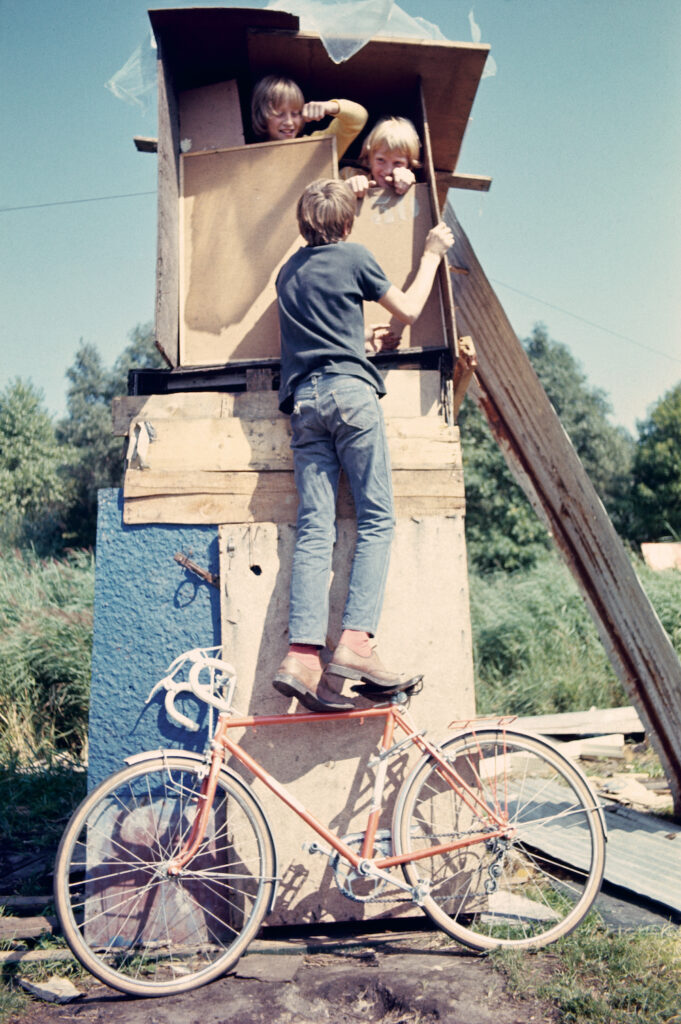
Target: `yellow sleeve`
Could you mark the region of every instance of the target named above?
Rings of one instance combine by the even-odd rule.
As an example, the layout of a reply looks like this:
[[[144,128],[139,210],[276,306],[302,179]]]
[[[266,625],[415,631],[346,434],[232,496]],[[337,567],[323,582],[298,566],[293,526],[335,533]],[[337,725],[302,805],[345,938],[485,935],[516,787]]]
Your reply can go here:
[[[351,143],[361,131],[366,123],[368,116],[366,109],[359,104],[352,101],[335,99],[339,106],[339,111],[328,127],[311,133],[310,137],[323,137],[335,135],[337,143],[337,155],[340,159]]]

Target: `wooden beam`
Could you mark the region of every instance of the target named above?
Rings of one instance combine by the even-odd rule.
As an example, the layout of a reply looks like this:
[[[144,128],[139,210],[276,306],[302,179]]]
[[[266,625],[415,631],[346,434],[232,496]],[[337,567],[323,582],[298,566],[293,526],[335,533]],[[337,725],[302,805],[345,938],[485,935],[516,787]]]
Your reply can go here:
[[[138,152],[145,152],[156,153],[158,149],[158,139],[154,137],[133,136],[133,141]]]
[[[442,170],[436,170],[435,173],[439,191],[441,187],[487,192],[491,189],[492,177],[473,174],[464,174]]]
[[[431,209],[434,224],[439,224],[444,200],[439,193],[435,173],[430,129],[423,82],[420,80],[419,87],[422,116],[422,136],[423,168],[428,186]],[[438,268],[438,279],[440,283],[446,341],[451,353],[453,364],[458,358],[458,338],[456,324],[454,299],[446,259],[442,258]]]
[[[670,781],[676,813],[681,814],[681,663],[634,571],[626,551],[569,440],[471,246],[449,203],[444,215],[455,236],[457,261],[469,273],[452,275],[459,327],[474,338],[479,365],[470,391],[489,422],[509,466],[539,515],[547,524],[588,605],[611,662],[648,732]]]

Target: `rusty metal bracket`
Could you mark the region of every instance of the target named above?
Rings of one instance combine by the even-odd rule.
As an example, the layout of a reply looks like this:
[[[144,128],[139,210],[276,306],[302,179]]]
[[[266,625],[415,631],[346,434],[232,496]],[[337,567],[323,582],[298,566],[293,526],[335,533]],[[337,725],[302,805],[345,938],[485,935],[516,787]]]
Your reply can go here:
[[[183,552],[179,552],[174,555],[175,561],[186,569],[214,587],[219,588],[220,582],[219,575],[216,575],[207,570],[202,568],[192,561]]]

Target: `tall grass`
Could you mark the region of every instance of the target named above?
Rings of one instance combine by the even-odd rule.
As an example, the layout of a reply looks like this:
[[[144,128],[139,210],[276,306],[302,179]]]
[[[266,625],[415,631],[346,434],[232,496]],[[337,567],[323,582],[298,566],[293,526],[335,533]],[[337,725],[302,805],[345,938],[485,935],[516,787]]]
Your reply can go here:
[[[56,751],[67,750],[80,758],[86,745],[92,634],[94,583],[94,560],[91,552],[77,551],[64,558],[41,560],[30,552],[0,551],[0,761],[25,763],[52,756]]]
[[[618,706],[629,702],[609,662],[591,617],[572,577],[556,554],[548,553],[534,568],[512,574],[472,575],[470,580],[477,705],[480,713],[540,714]],[[677,651],[681,651],[681,573],[673,570],[665,573],[653,573],[637,560],[635,569]]]

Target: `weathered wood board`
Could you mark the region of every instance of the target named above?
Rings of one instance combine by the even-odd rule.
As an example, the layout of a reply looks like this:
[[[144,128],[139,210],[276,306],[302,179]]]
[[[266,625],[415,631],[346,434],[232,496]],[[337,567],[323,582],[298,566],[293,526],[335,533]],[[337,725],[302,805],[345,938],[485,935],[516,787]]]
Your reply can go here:
[[[187,468],[211,472],[256,470],[271,471],[293,471],[289,418],[245,420],[233,417],[222,419],[159,419],[150,421],[154,436],[144,455],[145,466],[140,469],[133,458],[130,475],[148,475],[150,470],[158,472],[186,472]],[[424,470],[441,468],[455,463],[452,429],[438,418],[388,418],[386,425],[393,470]],[[130,450],[134,450],[137,421],[132,426]]]
[[[112,408],[114,435],[123,436],[128,434],[132,420],[155,420],[177,417],[183,419],[237,417],[243,420],[278,418],[288,420],[288,416],[278,411],[278,397],[275,391],[203,392],[182,392],[144,396],[123,396],[113,399]],[[387,371],[383,374],[387,392],[380,402],[384,417],[438,417],[442,409],[440,372],[436,370],[412,370],[400,369]]]
[[[298,499],[292,473],[249,473],[245,472],[226,475],[221,482],[223,493],[210,493],[202,482],[198,493],[170,493],[173,481],[165,481],[163,490],[146,497],[125,496],[124,523],[131,525],[149,523],[172,523],[192,525],[206,525],[230,523],[295,523]],[[456,470],[415,472],[401,471],[393,472],[394,510],[398,519],[423,516],[448,516],[464,510],[463,474]],[[341,478],[338,502],[339,519],[354,519],[354,508],[345,483]]]

